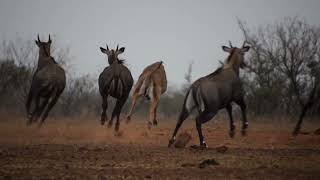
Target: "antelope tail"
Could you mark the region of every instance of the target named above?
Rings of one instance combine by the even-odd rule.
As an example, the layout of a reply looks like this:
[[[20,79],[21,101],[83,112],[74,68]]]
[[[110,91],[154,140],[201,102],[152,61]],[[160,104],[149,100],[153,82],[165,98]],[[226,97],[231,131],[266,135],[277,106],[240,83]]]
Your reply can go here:
[[[191,113],[196,107],[199,111],[199,112],[203,112],[205,108],[204,102],[202,97],[200,87],[195,87],[197,88],[191,87],[188,91],[185,98],[183,108],[180,116],[182,116],[187,113],[187,114]]]
[[[151,72],[150,73],[143,81],[139,86],[139,84],[137,84],[137,88],[139,88],[139,94],[142,94],[146,96],[147,98],[149,94],[150,94],[153,89],[152,82],[151,78],[150,78],[153,73],[160,68],[163,63],[164,62],[160,61],[159,65]],[[140,89],[139,87],[140,86]]]
[[[110,93],[115,92],[115,94],[117,94],[121,97],[122,95],[124,86],[122,81],[120,77],[118,76],[114,76],[112,80],[111,81],[108,91]]]
[[[183,120],[187,118],[192,111],[193,111],[196,106],[195,99],[194,101],[193,90],[191,86],[187,92],[187,93],[184,100],[183,106],[181,112],[179,116],[179,120]]]

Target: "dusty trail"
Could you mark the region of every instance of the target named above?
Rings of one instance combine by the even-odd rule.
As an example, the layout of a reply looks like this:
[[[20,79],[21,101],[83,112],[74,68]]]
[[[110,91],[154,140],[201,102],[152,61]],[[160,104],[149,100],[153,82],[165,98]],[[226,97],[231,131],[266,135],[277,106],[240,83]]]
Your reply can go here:
[[[258,179],[262,177],[269,179],[320,179],[320,136],[310,134],[292,138],[286,123],[277,125],[262,123],[251,123],[251,128],[247,137],[241,137],[238,131],[234,139],[229,139],[227,130],[228,124],[221,120],[206,124],[204,130],[206,141],[210,148],[205,150],[194,149],[189,147],[182,149],[166,148],[175,120],[170,123],[161,122],[157,128],[147,131],[144,122],[133,119],[131,125],[121,125],[122,133],[116,137],[110,129],[100,126],[98,121],[88,120],[80,123],[74,120],[50,120],[41,130],[35,127],[27,128],[22,120],[0,122],[1,129],[0,136],[0,178],[27,179],[39,179],[43,178],[62,179],[213,179]],[[194,122],[190,120],[183,127],[181,132],[186,131],[192,135],[192,140],[189,145],[198,144],[198,139],[194,127]],[[200,162],[213,158],[219,165],[208,165],[203,168],[199,168]],[[314,130],[320,124],[306,124],[305,129]],[[222,153],[215,149],[220,146],[227,146],[226,152]],[[240,124],[236,124],[239,132]]]

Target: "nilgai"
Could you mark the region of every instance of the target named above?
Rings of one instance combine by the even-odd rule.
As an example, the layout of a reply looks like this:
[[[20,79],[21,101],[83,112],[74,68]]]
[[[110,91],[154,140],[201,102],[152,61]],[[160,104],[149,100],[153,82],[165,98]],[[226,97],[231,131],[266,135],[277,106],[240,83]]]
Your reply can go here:
[[[250,47],[245,45],[244,41],[242,48],[232,47],[231,42],[230,43],[230,47],[222,46],[223,51],[228,52],[229,56],[226,61],[225,65],[214,72],[195,81],[188,90],[185,97],[182,109],[172,136],[168,145],[169,147],[175,142],[177,133],[183,122],[195,108],[197,113],[196,122],[196,127],[199,137],[201,147],[207,147],[202,132],[201,125],[211,120],[220,109],[226,108],[230,119],[230,129],[229,133],[231,137],[233,137],[235,128],[232,115],[232,107],[231,103],[234,102],[239,105],[242,111],[242,135],[245,135],[248,124],[246,116],[246,105],[244,99],[244,94],[242,86],[242,82],[239,76],[239,69],[246,66],[244,59],[245,52],[249,51]]]
[[[106,45],[106,49],[101,47],[100,48],[101,52],[107,55],[108,59],[109,66],[105,68],[103,72],[100,74],[98,82],[99,84],[99,90],[103,100],[102,104],[101,125],[103,125],[108,120],[106,112],[108,105],[108,97],[109,95],[117,99],[116,104],[112,113],[111,119],[108,124],[108,127],[111,127],[113,123],[113,119],[116,117],[117,119],[115,127],[115,131],[119,130],[120,123],[119,121],[121,110],[126,101],[128,97],[133,84],[133,79],[131,73],[127,67],[123,64],[125,60],[119,60],[118,55],[123,53],[125,49],[123,46],[119,50],[118,45],[115,51],[114,49],[109,50],[108,45]]]
[[[127,124],[130,120],[137,100],[142,95],[151,100],[149,115],[148,127],[151,128],[152,124],[157,125],[156,113],[158,104],[160,99],[160,96],[166,91],[167,87],[167,82],[166,73],[162,61],[151,64],[144,69],[142,73],[139,77],[138,81],[135,86],[133,91],[132,98],[132,102],[131,107],[127,116]]]
[[[27,99],[26,103],[26,107],[28,118],[27,125],[37,121],[42,114],[41,122],[40,120],[39,128],[43,123],[47,117],[50,111],[57,102],[66,85],[66,79],[65,72],[63,68],[57,64],[53,57],[51,57],[50,50],[52,41],[49,34],[49,38],[48,42],[41,42],[38,34],[38,38],[35,42],[39,48],[39,52],[38,65],[33,77],[30,90]],[[32,111],[30,110],[32,105],[32,100],[35,100],[35,105]]]
[[[316,104],[317,105],[319,105],[320,99],[320,66],[319,62],[313,61],[308,64],[308,66],[311,71],[311,75],[314,79],[314,85],[308,98],[307,102],[303,107],[299,117],[299,119],[297,123],[293,132],[293,135],[298,135],[301,128],[302,121],[306,114],[309,109]]]

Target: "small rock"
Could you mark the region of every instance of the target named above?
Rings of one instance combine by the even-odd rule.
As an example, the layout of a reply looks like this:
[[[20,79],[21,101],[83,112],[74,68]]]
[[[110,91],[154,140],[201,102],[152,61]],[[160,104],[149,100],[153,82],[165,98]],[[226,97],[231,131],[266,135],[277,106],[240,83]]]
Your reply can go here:
[[[13,178],[10,176],[0,176],[0,179],[3,180],[1,179],[6,180],[11,180]]]
[[[189,143],[191,139],[191,135],[187,132],[183,132],[185,133],[180,134],[177,139],[174,145],[176,149],[177,148],[183,148]]]
[[[102,164],[101,167],[107,167],[112,166],[108,163],[104,164]]]
[[[203,161],[199,164],[199,168],[202,168],[200,169],[207,167],[208,166],[215,165],[219,165],[219,164],[216,160],[212,159],[208,159]]]
[[[196,164],[189,163],[185,163],[180,165],[182,166],[180,167],[194,167],[195,165]]]
[[[264,165],[261,165],[256,168],[256,169],[260,170],[261,169],[266,169],[268,167]]]
[[[275,164],[274,166],[273,164],[273,168],[278,168],[276,169],[280,168],[279,165]]]
[[[320,128],[316,130],[314,132],[315,135],[320,135]]]
[[[299,134],[306,135],[310,134],[310,132],[304,131],[300,131]]]
[[[196,150],[203,150],[208,149],[206,147],[197,145],[191,145],[190,148]]]
[[[151,176],[150,175],[146,175],[145,178],[150,179],[151,179]]]
[[[101,180],[108,180],[108,178],[103,175],[98,175],[98,178],[96,179]]]
[[[221,153],[225,153],[228,149],[228,147],[226,146],[219,146],[221,147],[217,147],[216,150],[217,152]]]
[[[81,151],[87,151],[89,149],[87,147],[83,146],[81,147],[79,147],[78,150]]]

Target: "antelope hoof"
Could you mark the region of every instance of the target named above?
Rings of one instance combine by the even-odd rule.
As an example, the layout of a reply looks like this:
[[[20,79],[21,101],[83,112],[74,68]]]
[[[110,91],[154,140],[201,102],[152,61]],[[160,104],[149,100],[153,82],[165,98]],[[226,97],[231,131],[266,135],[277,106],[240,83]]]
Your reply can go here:
[[[118,132],[119,132],[119,128],[120,124],[118,123],[116,123],[115,127],[115,131]]]
[[[26,125],[29,126],[32,124],[32,115],[30,114],[27,115],[27,120]]]
[[[147,93],[145,96],[147,100],[150,100],[151,99],[149,95]]]
[[[104,119],[100,119],[102,120],[100,121],[102,126],[104,125],[107,120],[106,119],[105,117]]]
[[[300,128],[298,127],[296,127],[292,134],[293,136],[297,136],[299,134],[300,130]]]
[[[29,118],[26,123],[26,126],[30,126],[32,123],[32,122]]]
[[[170,139],[169,141],[168,148],[172,147],[170,146],[176,141],[174,139]]]
[[[242,127],[243,130],[247,129],[249,125],[248,126],[248,122],[245,122]]]
[[[152,122],[148,121],[148,124],[147,125],[149,130],[150,130],[152,126]]]
[[[156,120],[154,120],[153,123],[154,126],[157,126],[158,125],[158,121]]]
[[[104,115],[101,115],[101,122],[100,120],[102,127],[104,125],[107,119],[108,118]]]
[[[43,126],[43,122],[39,122],[41,123],[38,123],[38,127],[39,129]]]
[[[230,138],[234,138],[235,134],[235,130],[230,130],[229,133]]]
[[[108,126],[106,127],[111,128],[113,124],[113,122],[112,121],[109,121]]]
[[[126,121],[127,124],[130,123],[131,119],[131,116],[127,116]]]
[[[206,143],[205,142],[201,144],[200,143],[200,148],[203,149],[207,149],[208,147]]]
[[[246,129],[242,129],[241,133],[243,135],[241,136],[246,136],[247,134]]]

